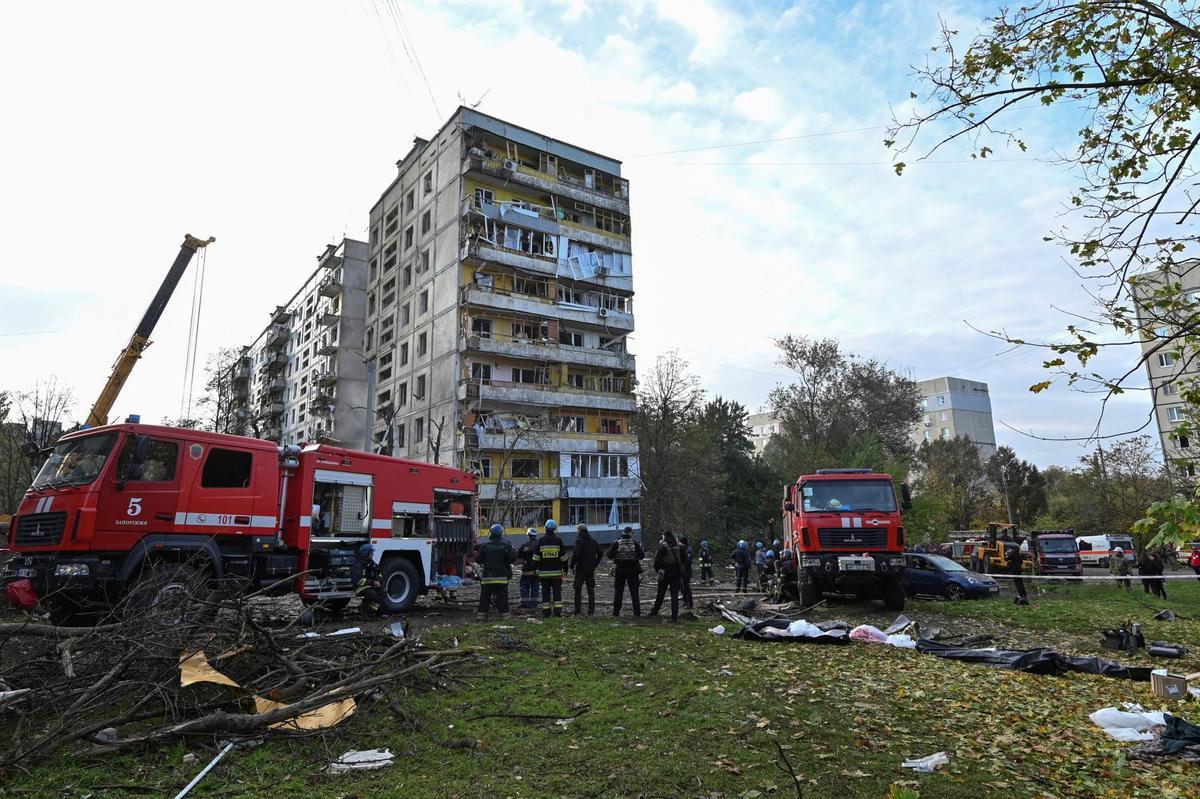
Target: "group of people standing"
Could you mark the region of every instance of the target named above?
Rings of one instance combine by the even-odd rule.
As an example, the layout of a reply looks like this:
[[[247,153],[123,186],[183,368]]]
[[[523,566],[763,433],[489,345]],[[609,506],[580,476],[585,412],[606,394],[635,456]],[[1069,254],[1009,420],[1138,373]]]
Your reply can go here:
[[[798,599],[798,570],[795,555],[792,550],[782,548],[782,542],[776,539],[769,550],[762,541],[755,542],[755,548],[752,555],[747,540],[740,540],[729,556],[729,560],[735,571],[735,592],[748,593],[751,566],[756,572],[758,590],[779,601]]]
[[[474,561],[481,571],[481,593],[476,617],[485,620],[493,606],[501,617],[509,612],[508,586],[513,577],[513,565],[519,563],[521,570],[519,585],[520,608],[526,610],[541,609],[543,617],[563,616],[563,582],[568,572],[574,572],[574,610],[576,617],[584,614],[583,593],[587,594],[586,615],[595,615],[596,571],[606,557],[613,562],[614,592],[612,616],[619,616],[626,590],[630,594],[633,616],[641,617],[640,586],[645,550],[633,537],[632,528],[626,527],[619,538],[605,550],[583,524],[577,525],[577,536],[569,555],[555,520],[548,520],[541,535],[532,527],[527,532],[527,541],[516,549],[504,539],[504,527],[498,523],[490,528],[489,538],[478,547]],[[649,615],[656,616],[670,593],[672,621],[677,621],[681,597],[684,608],[693,608],[691,585],[695,555],[685,536],[676,537],[670,530],[663,535],[654,556],[653,568],[657,576],[657,595]],[[706,542],[702,542],[699,554],[703,579],[713,581],[712,558]]]

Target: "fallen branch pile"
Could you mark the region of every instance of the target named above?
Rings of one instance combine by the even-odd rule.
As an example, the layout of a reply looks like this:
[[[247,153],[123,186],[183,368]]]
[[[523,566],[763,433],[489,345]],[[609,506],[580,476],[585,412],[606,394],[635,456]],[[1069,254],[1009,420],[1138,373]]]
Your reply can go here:
[[[125,621],[90,627],[60,627],[36,622],[0,624],[0,772],[52,758],[66,751],[92,757],[184,737],[247,738],[265,734],[286,735],[320,734],[350,718],[364,696],[396,704],[396,694],[444,679],[446,670],[473,657],[472,649],[429,651],[409,637],[399,637],[378,622],[344,635],[303,633],[292,625],[271,624],[254,601],[215,602],[201,620],[156,612],[133,614]]]

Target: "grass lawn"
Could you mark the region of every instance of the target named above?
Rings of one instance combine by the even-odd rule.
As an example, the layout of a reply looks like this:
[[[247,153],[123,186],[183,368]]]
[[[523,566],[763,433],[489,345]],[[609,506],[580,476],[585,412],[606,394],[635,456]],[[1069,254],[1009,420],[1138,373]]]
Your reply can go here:
[[[425,633],[431,645],[443,646],[452,639],[483,648],[479,658],[450,689],[397,696],[402,715],[382,703],[367,707],[334,739],[273,740],[255,749],[233,751],[190,796],[198,797],[310,797],[314,799],[385,797],[697,797],[707,799],[797,796],[778,754],[781,747],[798,775],[804,798],[885,797],[896,783],[930,797],[1194,797],[1200,794],[1200,769],[1180,762],[1149,765],[1132,762],[1086,716],[1101,707],[1129,700],[1160,707],[1147,685],[1093,676],[1041,677],[958,663],[880,645],[823,646],[749,642],[711,634],[712,619],[670,625],[603,618],[444,627]],[[1098,630],[1129,618],[1141,622],[1148,638],[1167,638],[1200,649],[1200,621],[1152,623],[1140,589],[1128,597],[1105,586],[1053,586],[1028,609],[997,601],[911,603],[910,617],[998,626],[1032,643],[1042,636],[1077,640],[1082,653]],[[127,798],[175,794],[212,756],[212,741],[195,741],[99,764],[77,760],[9,776],[0,796]],[[327,777],[321,766],[347,749],[385,746],[398,755],[395,765],[379,771]],[[1171,583],[1172,608],[1200,617],[1200,584]],[[947,751],[951,764],[933,775],[901,769],[902,759]],[[571,722],[478,715],[521,714],[567,717],[579,713]],[[1200,703],[1189,703],[1179,711],[1187,719],[1200,722]],[[853,621],[854,604],[824,613]],[[182,763],[186,751],[196,751],[199,761]],[[1140,652],[1129,663],[1155,663]],[[1185,668],[1200,669],[1194,656]]]

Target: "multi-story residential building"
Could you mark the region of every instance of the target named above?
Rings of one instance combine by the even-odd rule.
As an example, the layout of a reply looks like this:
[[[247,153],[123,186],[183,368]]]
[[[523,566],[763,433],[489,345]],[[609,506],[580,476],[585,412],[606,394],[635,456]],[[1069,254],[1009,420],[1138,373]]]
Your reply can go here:
[[[618,161],[462,107],[433,138],[419,139],[398,163],[398,173],[371,210],[365,350],[375,369],[373,436],[381,452],[455,465],[479,472],[482,521],[520,530],[555,517],[566,530],[581,522],[602,534],[627,525],[639,527],[638,443],[631,429],[635,363],[625,344],[634,327],[628,187]]]
[[[984,461],[996,453],[996,442],[988,387],[986,383],[953,377],[942,377],[919,381],[917,385],[922,396],[922,418],[911,435],[915,444],[936,439],[969,438],[975,445]]]
[[[779,419],[772,411],[748,415],[747,421],[751,431],[751,439],[756,457],[763,455],[766,446],[770,439],[779,432]]]
[[[289,444],[316,441],[331,441],[362,449],[366,443],[367,389],[367,365],[361,350],[366,305],[367,243],[345,238],[339,245],[328,245],[318,258],[318,265],[292,297],[273,311],[268,325],[233,365],[234,431]]]
[[[1159,309],[1151,303],[1138,302],[1139,319],[1143,335],[1140,342],[1154,408],[1154,413],[1163,454],[1168,466],[1178,466],[1180,471],[1190,478],[1196,475],[1195,459],[1200,458],[1200,443],[1194,448],[1189,436],[1176,434],[1175,430],[1189,415],[1189,405],[1181,398],[1180,383],[1200,378],[1200,368],[1194,352],[1185,352],[1175,338],[1182,323],[1195,325],[1192,319],[1181,320],[1176,308]],[[1178,286],[1183,298],[1193,304],[1200,303],[1200,260],[1192,259],[1177,265],[1166,279],[1144,280],[1138,290],[1139,297],[1145,297],[1154,292],[1167,279]]]

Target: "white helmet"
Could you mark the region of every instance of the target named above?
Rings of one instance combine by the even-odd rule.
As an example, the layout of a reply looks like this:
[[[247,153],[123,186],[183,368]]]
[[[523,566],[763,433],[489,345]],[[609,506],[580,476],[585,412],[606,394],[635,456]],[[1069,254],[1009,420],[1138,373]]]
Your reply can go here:
[[[1114,549],[1114,553],[1123,555],[1124,551],[1121,547],[1117,547]]]

